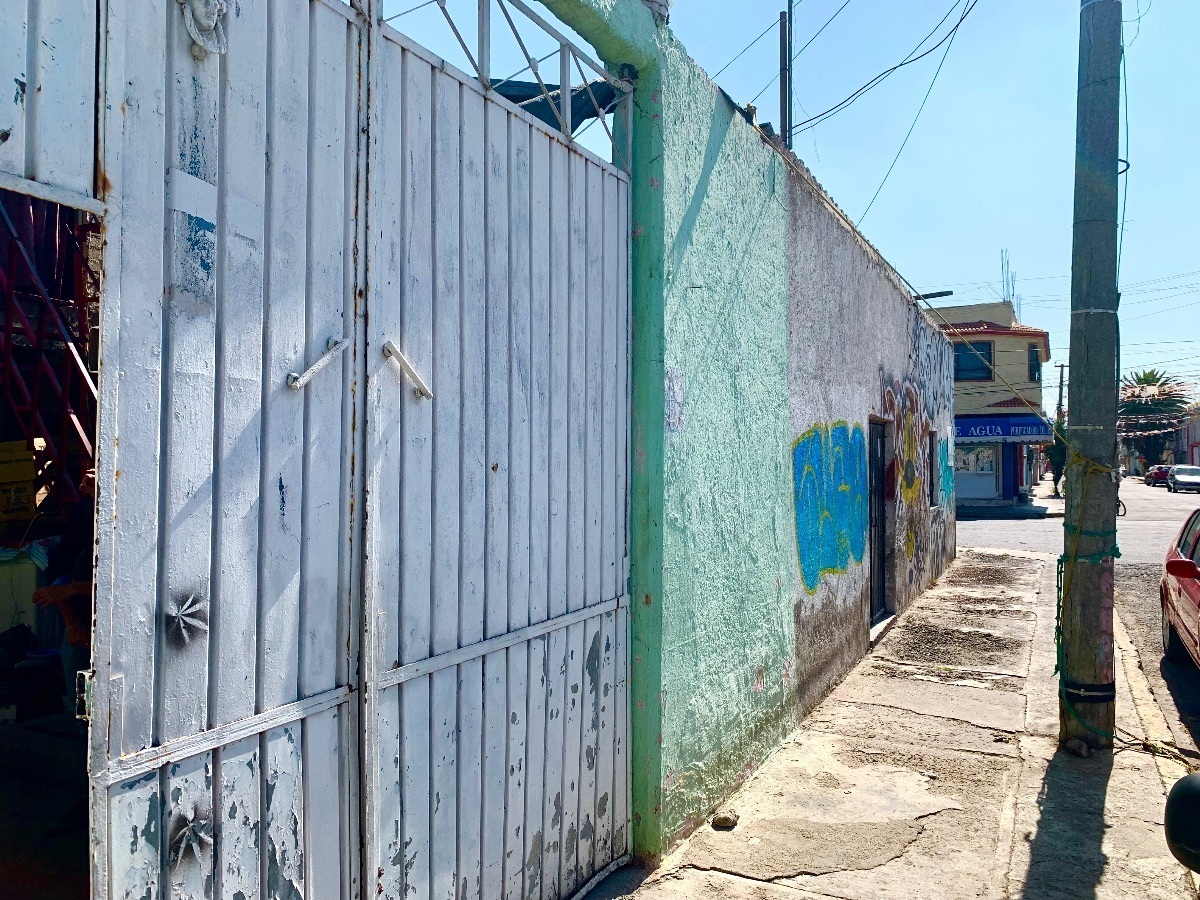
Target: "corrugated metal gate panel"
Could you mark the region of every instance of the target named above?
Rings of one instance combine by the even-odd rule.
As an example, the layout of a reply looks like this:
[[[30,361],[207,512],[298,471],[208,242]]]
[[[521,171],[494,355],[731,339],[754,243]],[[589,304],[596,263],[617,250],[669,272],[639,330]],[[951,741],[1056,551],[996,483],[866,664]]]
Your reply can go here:
[[[285,380],[321,357],[331,339],[353,339],[360,48],[356,16],[335,0],[241,0],[229,6],[228,53],[196,59],[176,0],[149,0],[133,5],[110,3],[110,28],[126,29],[109,60],[108,93],[125,99],[109,130],[113,189],[106,268],[100,466],[113,532],[101,535],[96,654],[99,708],[109,707],[109,733],[91,762],[99,797],[94,897],[351,897],[357,892],[357,705],[352,664],[360,621],[355,603],[353,496],[355,353],[344,353],[297,392]]]
[[[0,172],[85,194],[92,194],[95,153],[97,29],[97,0],[5,0],[0,11]]]
[[[628,180],[621,172],[567,145],[540,125],[386,27],[373,60],[368,243],[366,605],[370,613],[367,754],[369,847],[381,897],[568,897],[627,849],[626,674],[626,501]],[[383,346],[390,341],[429,385],[434,399],[421,398]]]

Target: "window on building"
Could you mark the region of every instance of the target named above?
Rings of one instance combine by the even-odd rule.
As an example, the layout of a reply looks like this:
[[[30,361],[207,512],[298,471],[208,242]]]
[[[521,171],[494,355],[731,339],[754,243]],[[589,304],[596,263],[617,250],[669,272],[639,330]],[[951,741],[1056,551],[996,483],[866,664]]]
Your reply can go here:
[[[929,506],[934,507],[939,504],[940,488],[938,481],[939,472],[938,459],[938,436],[935,431],[928,434],[927,455],[927,474]]]
[[[1028,377],[1030,382],[1036,383],[1040,383],[1042,379],[1042,364],[1040,358],[1039,349],[1037,344],[1030,344],[1028,347]]]
[[[970,343],[955,343],[954,348],[955,372],[955,381],[993,381],[993,342],[972,342]]]

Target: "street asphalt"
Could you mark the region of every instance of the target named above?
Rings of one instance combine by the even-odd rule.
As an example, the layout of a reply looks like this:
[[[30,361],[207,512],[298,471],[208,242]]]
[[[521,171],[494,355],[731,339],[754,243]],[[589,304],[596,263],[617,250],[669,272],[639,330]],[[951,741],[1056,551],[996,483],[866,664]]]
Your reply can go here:
[[[1137,478],[1125,478],[1120,489],[1120,495],[1128,510],[1127,515],[1118,519],[1118,545],[1121,551],[1120,564],[1162,564],[1168,546],[1190,513],[1200,506],[1200,494],[1168,493],[1165,487],[1149,487]],[[1061,554],[1063,546],[1063,519],[1048,518],[1037,520],[980,520],[959,522],[957,526],[957,547],[979,547],[1013,549]]]

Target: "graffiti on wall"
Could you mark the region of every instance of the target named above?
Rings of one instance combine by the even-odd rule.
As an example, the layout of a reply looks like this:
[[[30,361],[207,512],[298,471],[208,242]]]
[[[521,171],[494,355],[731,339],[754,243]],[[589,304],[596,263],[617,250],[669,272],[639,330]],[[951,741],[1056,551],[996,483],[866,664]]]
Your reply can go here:
[[[943,437],[938,440],[939,505],[944,508],[948,508],[954,504],[955,494],[955,471],[950,438]]]
[[[903,562],[896,570],[897,599],[901,608],[927,585],[953,555],[953,544],[946,524],[953,519],[954,487],[952,437],[952,358],[948,346],[926,322],[916,315],[912,338],[918,350],[910,360],[912,369],[904,379],[891,380],[881,371],[883,415],[893,423],[895,437],[893,462],[889,468],[889,491],[896,501],[892,525],[896,552]]]
[[[823,575],[847,572],[851,562],[861,563],[865,553],[867,533],[867,451],[865,435],[861,426],[839,422],[832,425],[816,425],[800,436],[792,446],[797,546],[803,583],[810,594],[815,592]]]

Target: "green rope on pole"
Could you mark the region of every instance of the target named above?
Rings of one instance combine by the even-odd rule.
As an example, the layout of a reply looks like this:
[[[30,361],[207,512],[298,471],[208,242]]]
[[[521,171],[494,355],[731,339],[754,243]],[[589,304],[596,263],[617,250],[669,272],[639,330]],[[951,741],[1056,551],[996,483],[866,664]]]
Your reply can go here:
[[[1064,576],[1068,562],[1073,565],[1081,562],[1097,564],[1108,558],[1118,558],[1122,555],[1119,548],[1114,542],[1109,548],[1090,555],[1060,555],[1058,559],[1056,585],[1056,623],[1055,632],[1056,654],[1056,665],[1053,675],[1065,674],[1066,656],[1063,642],[1062,609],[1064,594]],[[1059,679],[1059,695],[1063,705],[1071,716],[1087,731],[1100,737],[1119,743],[1122,739],[1117,735],[1095,727],[1081,718],[1067,694],[1066,687],[1062,678]],[[1115,531],[1095,535],[1115,534]]]
[[[1092,530],[1082,529],[1072,524],[1064,522],[1062,527],[1076,534],[1086,537],[1094,537],[1098,538],[1107,537],[1115,537],[1117,534],[1117,529],[1096,531]]]

